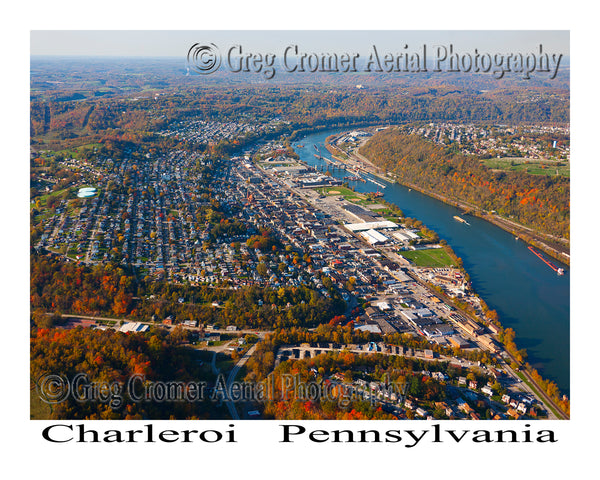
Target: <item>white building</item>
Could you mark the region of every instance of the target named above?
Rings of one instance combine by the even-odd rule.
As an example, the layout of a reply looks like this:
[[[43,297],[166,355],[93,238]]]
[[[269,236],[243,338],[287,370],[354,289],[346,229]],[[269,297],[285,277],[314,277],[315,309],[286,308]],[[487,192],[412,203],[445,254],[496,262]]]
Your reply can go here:
[[[374,245],[378,245],[383,244],[389,241],[387,237],[373,229],[372,229],[359,233],[366,239],[369,244]]]
[[[396,223],[389,221],[381,221],[379,222],[372,222],[352,223],[344,224],[344,227],[353,232],[359,232],[374,229],[395,229],[399,227]]]

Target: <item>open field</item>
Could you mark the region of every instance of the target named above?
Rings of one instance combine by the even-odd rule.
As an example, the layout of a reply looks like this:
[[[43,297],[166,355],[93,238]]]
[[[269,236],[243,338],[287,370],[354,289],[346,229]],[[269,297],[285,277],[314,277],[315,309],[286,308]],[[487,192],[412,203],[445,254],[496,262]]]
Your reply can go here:
[[[317,188],[316,191],[322,195],[335,196],[335,195],[344,197],[345,199],[350,201],[355,200],[361,200],[367,198],[362,193],[355,192],[348,188],[343,186],[333,186],[331,187],[325,187]]]
[[[315,189],[319,194],[329,196],[338,196],[342,197],[347,201],[361,206],[373,211],[374,214],[379,215],[389,221],[395,222],[399,222],[399,211],[395,210],[387,205],[380,202],[380,199],[371,197],[366,194],[353,191],[347,187],[341,186],[332,186],[330,187],[321,187]]]
[[[489,168],[504,171],[523,171],[530,174],[541,175],[557,175],[568,177],[570,176],[570,167],[569,162],[565,161],[558,162],[549,160],[531,159],[514,157],[510,158],[495,158],[483,160],[483,163]]]
[[[62,154],[66,158],[80,158],[81,156],[86,154],[86,152],[90,152],[100,148],[103,146],[101,143],[89,143],[83,145],[69,148],[55,152],[57,154]]]
[[[41,206],[44,207],[47,205],[48,200],[54,197],[63,196],[71,196],[73,190],[72,187],[67,187],[67,188],[55,191],[42,195],[39,197],[39,201]]]
[[[444,249],[440,248],[436,249],[431,249],[411,251],[402,251],[401,255],[412,262],[417,266],[430,267],[447,267],[454,266],[454,262]]]

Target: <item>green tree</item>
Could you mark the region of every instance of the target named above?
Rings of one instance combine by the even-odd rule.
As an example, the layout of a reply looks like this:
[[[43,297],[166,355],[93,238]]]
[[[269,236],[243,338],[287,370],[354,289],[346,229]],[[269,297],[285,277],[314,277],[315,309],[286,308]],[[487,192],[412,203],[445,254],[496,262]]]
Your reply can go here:
[[[267,265],[263,262],[261,262],[257,264],[257,273],[262,277],[266,277],[268,274],[268,269]]]

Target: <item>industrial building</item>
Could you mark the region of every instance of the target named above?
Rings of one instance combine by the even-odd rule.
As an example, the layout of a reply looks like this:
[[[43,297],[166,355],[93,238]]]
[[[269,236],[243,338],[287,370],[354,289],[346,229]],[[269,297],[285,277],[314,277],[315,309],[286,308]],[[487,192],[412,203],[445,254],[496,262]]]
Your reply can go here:
[[[353,216],[364,222],[372,222],[377,221],[380,217],[372,212],[358,205],[354,204],[347,204],[342,206],[342,208]]]
[[[399,227],[396,223],[389,221],[375,221],[373,222],[366,222],[347,224],[344,225],[345,228],[352,232],[359,232],[367,230],[392,229],[396,229]]]
[[[387,237],[373,229],[365,231],[360,233],[360,234],[369,244],[374,245],[380,245],[384,244],[390,240]]]
[[[469,342],[467,342],[464,338],[459,335],[455,335],[447,337],[448,341],[454,346],[458,348],[465,348],[469,346]]]

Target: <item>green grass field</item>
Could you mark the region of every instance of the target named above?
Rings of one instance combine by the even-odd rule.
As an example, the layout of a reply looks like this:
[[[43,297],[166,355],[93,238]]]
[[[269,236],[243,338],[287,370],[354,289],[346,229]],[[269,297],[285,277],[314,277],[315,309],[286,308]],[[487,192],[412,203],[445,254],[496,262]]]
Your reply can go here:
[[[72,187],[67,187],[67,188],[60,190],[41,195],[39,198],[41,206],[44,207],[46,206],[48,200],[52,197],[60,196],[66,193],[67,191],[70,195],[70,192]]]
[[[550,176],[558,174],[562,176],[569,177],[570,175],[570,169],[569,162],[565,161],[562,161],[559,167],[556,162],[536,160],[530,160],[518,158],[494,158],[485,160],[483,162],[488,168],[506,171],[523,171],[530,174],[541,175],[548,175]]]
[[[333,186],[329,187],[321,187],[314,189],[320,194],[328,196],[339,196],[350,202],[363,206],[378,204],[380,202],[376,199],[371,199],[365,194],[353,191],[347,187],[341,186]],[[374,209],[374,213],[384,216],[387,213],[393,212],[390,208]]]
[[[430,267],[448,267],[455,266],[454,262],[444,249],[441,248],[437,249],[431,249],[411,251],[402,251],[400,255],[409,260],[417,266]]]
[[[316,189],[317,192],[324,195],[337,196],[341,196],[349,200],[353,199],[364,199],[365,197],[362,193],[355,192],[350,189],[346,187],[340,186],[333,186],[329,187],[320,187]]]

